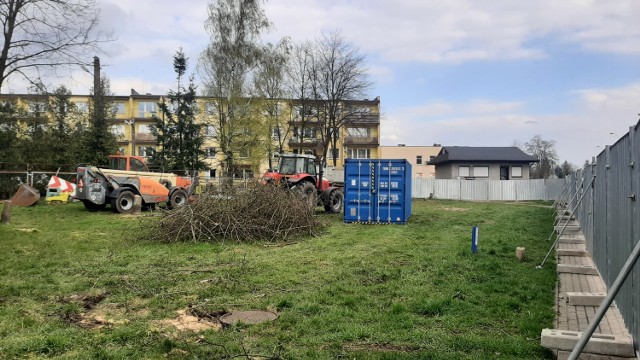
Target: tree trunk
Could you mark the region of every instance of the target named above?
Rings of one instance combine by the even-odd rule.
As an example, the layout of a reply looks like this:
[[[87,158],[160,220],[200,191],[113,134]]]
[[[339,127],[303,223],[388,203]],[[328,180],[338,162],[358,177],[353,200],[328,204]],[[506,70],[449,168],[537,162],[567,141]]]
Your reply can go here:
[[[3,202],[3,208],[2,212],[0,216],[0,224],[6,224],[10,223],[11,217],[11,202],[12,201],[8,200]]]

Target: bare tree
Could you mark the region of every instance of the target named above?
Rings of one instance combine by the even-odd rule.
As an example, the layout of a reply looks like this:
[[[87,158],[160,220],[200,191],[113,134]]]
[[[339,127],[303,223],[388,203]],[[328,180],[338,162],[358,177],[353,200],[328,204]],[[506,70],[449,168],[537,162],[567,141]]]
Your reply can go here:
[[[547,178],[554,173],[554,166],[558,160],[558,156],[555,147],[555,140],[545,140],[539,135],[535,135],[529,142],[525,143],[526,152],[537,158],[540,161],[532,166],[531,178]]]
[[[89,58],[86,54],[98,52],[100,43],[110,40],[110,35],[99,32],[97,28],[99,13],[96,0],[1,0],[0,5],[0,21],[3,27],[3,43],[0,55],[0,93],[7,78],[16,75],[21,76],[33,85],[42,85],[41,76],[45,74],[55,74],[59,68],[88,65],[84,59]]]
[[[270,24],[261,6],[262,0],[218,0],[208,6],[208,17],[205,26],[210,34],[210,42],[207,48],[201,55],[198,69],[204,84],[204,95],[215,98],[210,124],[216,128],[215,136],[223,159],[221,164],[224,175],[230,178],[235,170],[235,159],[241,153],[247,154],[256,142],[257,132],[252,129],[256,124],[252,119],[252,97],[255,93],[252,85],[257,66],[264,53],[264,49],[259,43],[261,33],[269,28]]]
[[[304,42],[296,46],[290,59],[288,85],[289,83],[289,91],[293,99],[292,104],[291,119],[295,125],[292,130],[294,143],[299,143],[298,151],[303,152],[303,143],[307,137],[312,141],[316,139],[314,132],[317,120],[317,111],[316,107],[317,103],[313,98],[313,84],[316,74],[314,71],[314,45],[310,42]]]
[[[312,66],[312,82],[314,99],[318,102],[317,112],[318,122],[318,130],[321,140],[321,153],[317,154],[321,164],[327,164],[327,153],[329,148],[336,149],[340,129],[346,126],[361,114],[361,108],[346,106],[345,101],[361,99],[370,91],[372,84],[369,80],[365,63],[365,57],[360,53],[358,48],[345,40],[338,31],[323,35],[316,43]],[[337,154],[333,153],[331,156],[335,167]],[[319,175],[322,176],[322,167]]]

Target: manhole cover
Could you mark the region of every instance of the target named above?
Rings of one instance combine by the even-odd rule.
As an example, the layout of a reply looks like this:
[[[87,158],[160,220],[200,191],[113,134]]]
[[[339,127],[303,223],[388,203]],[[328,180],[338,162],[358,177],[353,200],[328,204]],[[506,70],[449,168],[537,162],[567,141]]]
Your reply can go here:
[[[219,318],[221,322],[226,325],[230,325],[235,324],[240,322],[244,324],[255,324],[275,320],[279,316],[275,313],[270,311],[254,310],[249,310],[247,311],[235,311],[224,315]]]

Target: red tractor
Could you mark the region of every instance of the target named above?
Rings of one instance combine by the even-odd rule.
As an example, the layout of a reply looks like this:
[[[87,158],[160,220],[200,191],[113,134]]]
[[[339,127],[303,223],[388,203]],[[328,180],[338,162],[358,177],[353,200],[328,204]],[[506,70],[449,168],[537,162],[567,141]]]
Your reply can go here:
[[[268,171],[264,174],[262,179],[263,183],[268,183],[289,188],[295,191],[298,191],[309,200],[309,204],[313,206],[324,206],[326,212],[338,213],[342,210],[344,199],[343,187],[336,183],[332,184],[325,178],[319,179],[318,173],[316,169],[316,157],[313,155],[299,154],[281,154],[279,158],[277,169]]]

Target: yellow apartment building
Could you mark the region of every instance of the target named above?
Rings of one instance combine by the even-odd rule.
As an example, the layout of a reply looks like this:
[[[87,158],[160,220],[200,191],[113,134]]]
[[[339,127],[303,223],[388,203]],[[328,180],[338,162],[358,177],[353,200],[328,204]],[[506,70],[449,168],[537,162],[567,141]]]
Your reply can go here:
[[[111,130],[116,137],[120,154],[148,157],[159,147],[151,131],[154,121],[154,116],[162,117],[158,104],[163,100],[163,95],[139,94],[132,89],[132,95],[116,95],[111,98],[113,115]],[[329,148],[327,167],[342,169],[346,158],[380,158],[380,98],[372,100],[353,100],[343,101],[341,105],[347,115],[347,119],[338,131],[338,137],[335,149]],[[278,122],[271,130],[271,136],[263,136],[262,142],[270,141],[272,150],[279,149],[278,132],[282,141],[283,152],[292,152],[319,153],[321,149],[321,135],[319,131],[318,121],[312,109],[319,104],[310,104],[306,101],[286,99],[272,100],[276,103]],[[205,161],[210,169],[204,172],[205,179],[219,177],[222,173],[221,164],[224,156],[218,150],[216,138],[217,131],[216,126],[217,109],[215,98],[197,97],[196,121],[201,124],[205,142],[203,146],[206,156]],[[236,162],[236,170],[233,176],[245,178],[255,177],[267,170],[269,166],[269,158],[264,152],[265,144],[254,144],[255,149],[247,148],[234,155]],[[13,101],[19,110],[18,121],[37,113],[46,114],[49,96],[45,95],[17,94],[0,94],[0,101]],[[76,117],[88,119],[90,95],[71,95],[70,100],[76,107],[69,113]],[[255,121],[264,123],[269,119],[265,111],[252,111]],[[264,106],[265,101],[255,101],[256,106]],[[276,160],[277,155],[272,154],[272,165]],[[259,156],[252,156],[252,153],[263,154]],[[335,154],[335,165],[333,160]]]

